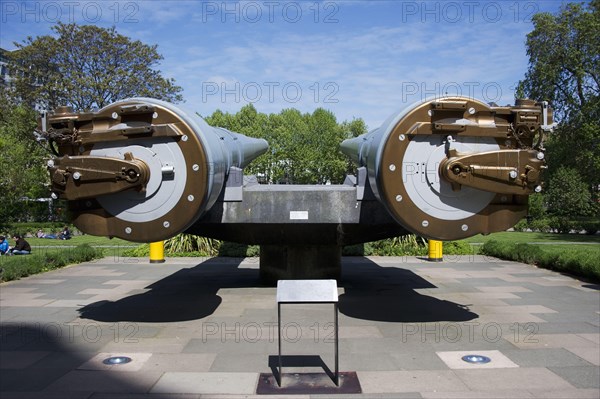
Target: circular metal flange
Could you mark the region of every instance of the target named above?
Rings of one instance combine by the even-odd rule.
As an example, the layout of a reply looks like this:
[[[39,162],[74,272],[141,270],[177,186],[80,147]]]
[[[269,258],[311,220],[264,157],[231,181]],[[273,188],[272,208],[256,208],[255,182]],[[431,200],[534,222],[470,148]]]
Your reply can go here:
[[[463,220],[476,214],[486,207],[495,196],[494,193],[483,191],[468,187],[463,187],[459,190],[453,190],[451,184],[440,177],[439,168],[442,160],[446,159],[446,147],[448,143],[442,136],[434,135],[417,135],[409,142],[402,163],[402,179],[409,198],[420,210],[435,219],[444,220]],[[497,150],[499,147],[493,139],[489,138],[467,137],[459,137],[451,143],[452,147],[461,153],[481,152]]]
[[[455,240],[487,232],[493,219],[494,226],[505,226],[510,227],[520,219],[527,208],[522,205],[516,205],[509,209],[496,207],[496,194],[463,186],[459,188],[453,186],[440,175],[439,166],[442,160],[446,158],[448,149],[454,149],[459,153],[477,153],[505,148],[505,138],[500,139],[489,137],[469,135],[463,132],[432,133],[430,114],[437,115],[442,112],[432,113],[433,103],[440,99],[434,99],[420,104],[409,111],[392,127],[383,141],[380,154],[377,181],[379,197],[396,220],[405,227],[415,233],[428,238],[440,240]],[[444,111],[448,121],[480,117],[476,113],[481,111],[482,118],[488,118],[490,108],[484,103],[464,97],[447,97],[442,100],[466,101],[466,107],[462,110]],[[493,118],[484,122],[493,124]]]
[[[201,216],[205,209],[210,190],[209,183],[209,164],[204,146],[199,136],[193,129],[177,112],[158,103],[147,104],[140,100],[134,99],[113,104],[101,110],[99,114],[110,116],[124,106],[137,105],[151,105],[156,110],[151,119],[152,124],[163,125],[168,124],[179,133],[179,137],[154,137],[138,138],[97,144],[84,155],[105,156],[123,159],[125,153],[130,152],[136,158],[145,162],[150,170],[150,178],[145,191],[138,192],[131,190],[96,198],[96,207],[75,206],[74,224],[84,231],[93,231],[97,234],[118,237],[135,242],[154,242],[169,238],[184,230]],[[184,135],[188,140],[181,140]]]
[[[186,163],[182,153],[175,140],[170,138],[159,141],[151,138],[131,140],[126,147],[117,147],[105,144],[96,144],[90,154],[92,156],[102,156],[123,159],[125,153],[130,153],[137,159],[145,162],[150,170],[150,178],[144,191],[127,190],[120,193],[98,197],[97,201],[106,211],[122,220],[133,222],[148,222],[165,215],[175,206],[184,189],[187,175],[186,169],[182,166]],[[173,167],[172,173],[163,173],[162,170],[167,165],[177,165],[177,168]]]

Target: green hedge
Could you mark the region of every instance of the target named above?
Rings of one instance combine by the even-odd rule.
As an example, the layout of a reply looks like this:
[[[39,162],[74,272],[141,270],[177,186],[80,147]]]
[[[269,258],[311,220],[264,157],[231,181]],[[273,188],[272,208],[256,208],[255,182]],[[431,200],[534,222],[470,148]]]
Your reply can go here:
[[[0,273],[0,281],[9,281],[51,270],[60,268],[69,264],[73,264],[93,260],[104,256],[102,249],[94,249],[85,243],[74,248],[47,248],[43,250],[35,249],[31,255],[0,256],[0,267],[2,270]]]
[[[600,281],[600,248],[589,248],[584,251],[573,249],[554,248],[551,246],[541,246],[522,243],[514,244],[492,240],[488,240],[480,249],[481,254],[492,256],[503,259],[512,260],[535,265],[549,269],[590,278],[596,281]]]

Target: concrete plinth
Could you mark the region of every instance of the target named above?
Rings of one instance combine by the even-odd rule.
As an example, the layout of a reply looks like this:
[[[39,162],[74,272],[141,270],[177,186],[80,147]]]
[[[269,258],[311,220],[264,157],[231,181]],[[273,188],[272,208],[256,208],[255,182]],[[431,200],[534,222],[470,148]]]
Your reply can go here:
[[[274,284],[277,280],[284,279],[339,279],[341,275],[341,247],[336,245],[326,245],[318,246],[314,245],[306,246],[278,245],[260,245],[260,274],[261,278],[265,283]]]

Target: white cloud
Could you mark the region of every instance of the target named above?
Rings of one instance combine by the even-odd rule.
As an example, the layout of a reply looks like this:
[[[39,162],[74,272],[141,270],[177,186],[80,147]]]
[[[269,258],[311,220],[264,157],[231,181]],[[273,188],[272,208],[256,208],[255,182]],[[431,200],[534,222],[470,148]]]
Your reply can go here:
[[[481,98],[483,86],[497,84],[503,91],[499,103],[512,101],[511,86],[522,77],[527,67],[524,42],[531,23],[522,21],[530,10],[520,3],[518,18],[513,15],[515,4],[495,2],[502,7],[503,19],[496,24],[480,13],[487,2],[478,2],[478,13],[473,21],[466,20],[466,12],[457,23],[447,23],[448,15],[427,16],[420,7],[434,7],[430,2],[357,1],[319,2],[315,19],[315,2],[299,2],[304,17],[296,23],[290,22],[292,15],[281,15],[284,3],[280,2],[271,22],[265,1],[251,2],[260,5],[263,15],[259,21],[250,23],[253,14],[239,14],[238,18],[207,7],[222,7],[221,1],[199,3],[192,1],[137,1],[137,9],[126,9],[128,2],[120,0],[117,30],[121,33],[149,44],[158,44],[160,53],[165,57],[160,66],[164,75],[175,78],[182,87],[188,104],[207,115],[218,108],[235,112],[249,100],[257,100],[256,107],[263,112],[277,112],[283,108],[296,107],[308,113],[318,106],[331,109],[340,120],[363,117],[371,127],[376,127],[393,112],[433,91],[454,90],[453,82],[465,91],[476,88],[475,97]],[[13,21],[2,26],[2,46],[6,40],[5,32],[19,31],[18,35],[48,33],[50,24],[26,25]],[[202,86],[209,81],[232,90],[239,84],[239,96],[216,94],[208,97]],[[135,11],[136,23],[124,23],[127,11]],[[115,16],[107,13],[99,23],[108,24]],[[258,85],[264,91],[259,98],[251,92]],[[302,92],[300,98],[293,97],[292,90],[299,86]],[[419,7],[415,15],[408,12],[407,5]],[[332,17],[338,23],[323,23],[327,16]],[[238,3],[241,12],[250,2]],[[283,93],[285,85],[291,92]]]

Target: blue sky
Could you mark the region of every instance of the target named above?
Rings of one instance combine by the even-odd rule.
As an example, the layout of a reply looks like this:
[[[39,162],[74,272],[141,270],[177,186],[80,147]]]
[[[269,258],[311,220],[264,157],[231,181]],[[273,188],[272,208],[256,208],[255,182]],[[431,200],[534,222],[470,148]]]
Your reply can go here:
[[[349,1],[280,1],[276,0],[231,2],[221,1],[76,1],[16,1],[0,0],[0,48],[14,49],[13,41],[22,42],[26,37],[51,34],[50,28],[58,21],[116,27],[118,32],[148,44],[156,44],[164,58],[159,67],[165,76],[174,78],[182,88],[186,105],[205,116],[217,109],[233,112],[252,101],[260,112],[278,112],[285,108],[296,108],[307,113],[321,106],[334,112],[339,121],[360,117],[372,128],[378,127],[388,116],[410,104],[430,96],[457,93],[500,104],[513,103],[515,84],[524,76],[528,61],[525,50],[525,36],[532,30],[531,15],[543,11],[556,12],[564,1]]]

